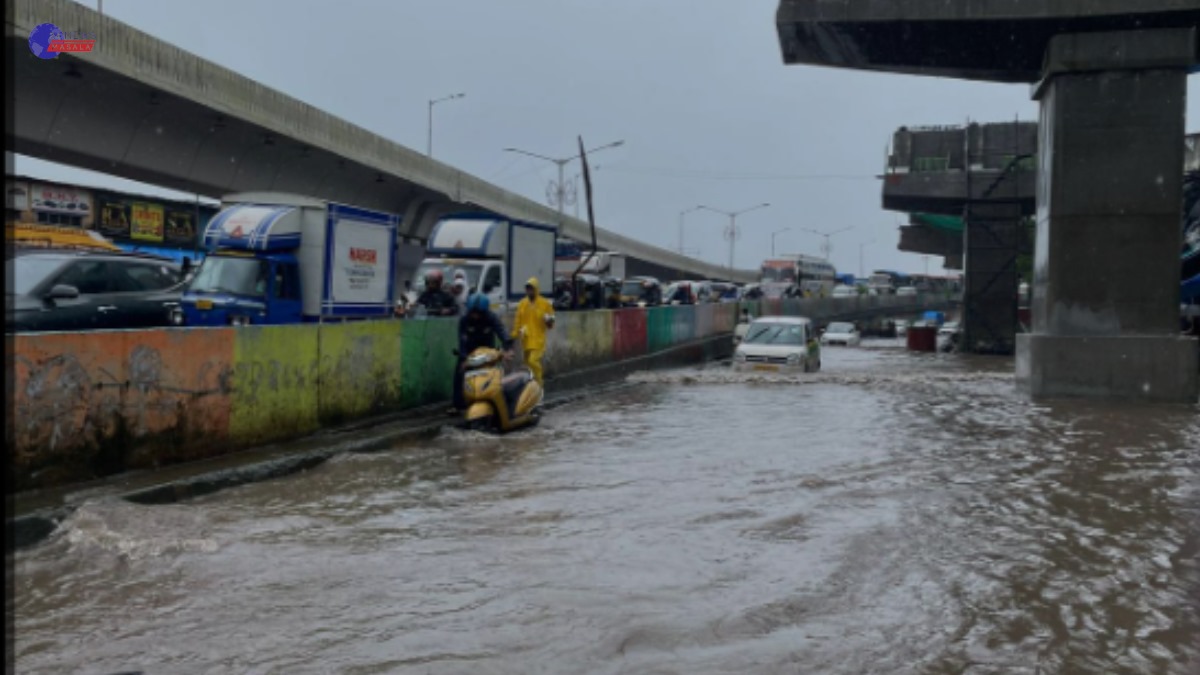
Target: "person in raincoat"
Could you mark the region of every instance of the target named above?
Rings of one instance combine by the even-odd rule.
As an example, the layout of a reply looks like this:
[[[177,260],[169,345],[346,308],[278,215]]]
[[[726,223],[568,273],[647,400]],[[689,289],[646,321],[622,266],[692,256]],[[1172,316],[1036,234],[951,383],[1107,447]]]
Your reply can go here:
[[[512,337],[521,337],[525,362],[538,382],[544,386],[542,360],[546,343],[546,332],[554,326],[555,318],[553,306],[550,302],[540,295],[539,283],[536,277],[531,277],[525,285],[526,297],[521,300],[517,307],[514,319]]]

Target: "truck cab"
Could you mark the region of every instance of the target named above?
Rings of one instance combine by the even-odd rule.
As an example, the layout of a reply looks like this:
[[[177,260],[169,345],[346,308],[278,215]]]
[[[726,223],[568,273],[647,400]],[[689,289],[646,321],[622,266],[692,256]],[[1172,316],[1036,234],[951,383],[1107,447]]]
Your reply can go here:
[[[525,295],[524,286],[527,279],[534,276],[539,280],[542,294],[551,297],[554,289],[557,231],[555,227],[512,220],[488,214],[462,214],[443,218],[434,226],[429,238],[426,258],[418,268],[413,285],[418,294],[424,290],[426,273],[435,269],[442,271],[446,284],[450,282],[459,269],[465,274],[469,292],[481,292],[488,296],[492,306],[502,310]]]
[[[183,298],[181,316],[173,321],[179,324],[212,326],[262,324],[289,324],[302,322],[299,264],[293,253],[273,253],[258,255],[233,249],[218,251],[207,257],[191,281]]]

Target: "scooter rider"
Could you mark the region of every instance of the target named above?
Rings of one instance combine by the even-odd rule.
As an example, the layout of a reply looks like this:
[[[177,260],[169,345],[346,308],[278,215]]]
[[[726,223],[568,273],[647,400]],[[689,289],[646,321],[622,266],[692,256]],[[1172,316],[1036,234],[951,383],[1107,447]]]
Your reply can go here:
[[[454,389],[454,404],[456,413],[466,408],[463,390],[463,374],[466,358],[475,350],[481,347],[494,348],[497,342],[502,345],[506,362],[512,357],[513,340],[508,337],[501,320],[494,312],[490,311],[490,303],[487,295],[477,292],[470,295],[467,301],[466,312],[459,322],[458,364],[455,370]]]
[[[443,282],[443,275],[441,271],[436,269],[428,271],[425,277],[426,288],[417,298],[415,305],[424,306],[429,316],[454,316],[458,314],[458,304],[453,296],[445,291],[442,286]]]

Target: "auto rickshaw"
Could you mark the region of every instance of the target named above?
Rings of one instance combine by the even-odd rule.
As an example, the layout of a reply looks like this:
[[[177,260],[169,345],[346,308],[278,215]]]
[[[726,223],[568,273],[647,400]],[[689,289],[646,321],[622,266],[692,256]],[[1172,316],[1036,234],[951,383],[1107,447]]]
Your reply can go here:
[[[662,304],[662,290],[660,282],[655,277],[639,276],[626,279],[621,285],[621,305],[627,307],[643,307],[656,306]]]

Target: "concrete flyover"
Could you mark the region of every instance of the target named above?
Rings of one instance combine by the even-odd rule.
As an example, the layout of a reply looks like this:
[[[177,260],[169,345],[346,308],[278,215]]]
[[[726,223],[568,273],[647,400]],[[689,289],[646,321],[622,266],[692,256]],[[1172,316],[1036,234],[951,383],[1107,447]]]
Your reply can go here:
[[[288,191],[402,214],[405,237],[414,245],[424,241],[438,217],[466,209],[486,211],[517,219],[559,224],[562,236],[590,243],[589,225],[573,217],[560,221],[557,212],[331,115],[70,0],[18,0],[9,6],[6,35],[12,75],[14,122],[5,141],[15,152],[214,198],[242,191]],[[687,257],[605,230],[597,231],[600,248],[623,252],[649,267],[691,278],[729,279],[729,269]],[[50,21],[65,31],[85,31],[97,36],[93,52],[42,60],[30,53],[27,40],[33,27]],[[734,271],[735,281],[756,281],[755,271]]]
[[[1031,95],[1041,103],[1037,153],[1037,229],[1031,333],[1016,337],[1017,383],[1034,396],[1071,396],[1193,402],[1200,396],[1200,349],[1178,334],[1180,226],[1186,76],[1200,61],[1197,27],[1200,0],[983,0],[963,3],[940,0],[781,0],[776,17],[783,62],[990,81],[1037,83]],[[981,204],[979,212],[963,216],[995,224],[1019,218],[1021,204]],[[1010,248],[1004,237],[992,237],[985,247]],[[966,268],[971,269],[971,243],[967,243]]]

